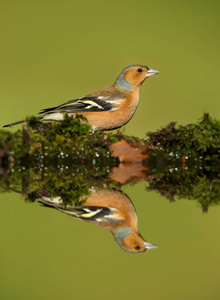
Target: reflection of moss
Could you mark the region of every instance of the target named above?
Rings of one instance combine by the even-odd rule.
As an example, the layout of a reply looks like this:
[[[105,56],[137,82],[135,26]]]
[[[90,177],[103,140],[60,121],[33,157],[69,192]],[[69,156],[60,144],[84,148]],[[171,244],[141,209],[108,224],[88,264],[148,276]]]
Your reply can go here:
[[[149,189],[157,191],[172,201],[177,198],[186,198],[198,200],[205,212],[209,205],[218,203],[220,194],[220,174],[218,168],[220,161],[220,121],[212,120],[206,113],[198,124],[193,124],[177,127],[174,122],[154,133],[148,133],[149,139],[141,139],[125,136],[122,132],[108,133],[97,131],[93,133],[90,125],[86,124],[86,119],[81,116],[74,118],[66,116],[64,122],[44,123],[33,117],[28,118],[26,126],[14,133],[0,129],[0,187],[2,191],[9,190],[21,192],[28,201],[32,201],[43,196],[49,197],[62,196],[65,203],[74,201],[77,205],[81,195],[89,195],[89,186],[102,187],[106,184],[114,188],[118,185],[108,179],[108,175],[112,168],[118,165],[118,160],[114,159],[109,150],[110,145],[119,141],[125,140],[134,147],[140,147],[141,151],[149,151],[150,158],[142,163],[146,166],[149,179]]]
[[[149,139],[139,139],[135,137],[129,137],[118,131],[116,134],[97,131],[93,133],[90,125],[86,123],[86,119],[79,115],[74,118],[66,116],[63,122],[44,123],[33,117],[27,118],[27,126],[20,130],[14,133],[7,131],[0,130],[0,146],[1,150],[0,157],[4,156],[3,153],[11,152],[10,159],[15,160],[30,157],[31,159],[43,157],[54,161],[55,158],[62,157],[63,153],[71,155],[72,159],[81,160],[85,163],[93,159],[98,158],[112,163],[112,157],[109,151],[109,146],[117,141],[125,140],[135,147],[140,147],[151,150],[151,155],[155,157],[160,156],[180,157],[187,156],[187,158],[196,157],[206,160],[213,160],[214,155],[216,160],[219,160],[220,146],[220,121],[213,120],[206,113],[202,120],[197,124],[192,124],[176,127],[175,123],[171,123],[166,127],[154,133],[148,133]]]
[[[73,201],[76,205],[82,195],[89,195],[89,186],[98,186],[101,178],[105,181],[112,167],[117,165],[118,161],[112,157],[108,147],[115,139],[113,134],[106,135],[104,132],[98,132],[92,133],[91,126],[86,123],[86,119],[82,116],[77,116],[74,118],[66,116],[63,122],[55,123],[43,123],[34,117],[27,118],[27,125],[15,133],[3,130],[0,131],[0,167],[4,169],[0,175],[1,179],[0,186],[2,191],[9,190],[21,192],[26,199],[32,202],[43,196],[52,197],[61,196],[65,204]]]
[[[83,196],[89,196],[91,187],[98,188],[102,188],[107,185],[117,189],[120,185],[118,183],[114,182],[107,177],[110,171],[110,167],[107,165],[99,164],[86,166],[74,164],[58,166],[45,164],[44,166],[34,166],[26,168],[25,165],[18,164],[20,165],[15,165],[10,170],[6,169],[4,172],[0,173],[0,191],[3,192],[12,191],[21,193],[24,198],[29,202],[33,202],[37,199],[44,197],[55,197],[60,196],[65,204],[72,203],[79,205],[79,199]]]
[[[154,133],[148,133],[149,138],[148,143],[152,144],[154,148],[151,153],[150,159],[147,163],[153,176],[149,186],[149,190],[155,190],[172,201],[177,198],[184,198],[196,200],[202,207],[203,211],[207,211],[209,205],[218,204],[220,197],[220,175],[219,171],[220,157],[220,122],[211,118],[206,113],[198,124],[192,124],[177,127],[175,123],[171,123],[166,127]]]
[[[174,162],[168,164],[165,170],[164,167],[159,170],[154,169],[151,180],[147,189],[151,191],[153,190],[160,193],[163,196],[172,201],[183,198],[197,201],[201,206],[203,211],[207,211],[210,205],[215,205],[219,204],[220,198],[220,174],[217,166],[206,165],[201,162],[195,161],[194,164],[191,160],[191,163],[187,165],[187,169],[183,169],[179,163],[175,164]]]

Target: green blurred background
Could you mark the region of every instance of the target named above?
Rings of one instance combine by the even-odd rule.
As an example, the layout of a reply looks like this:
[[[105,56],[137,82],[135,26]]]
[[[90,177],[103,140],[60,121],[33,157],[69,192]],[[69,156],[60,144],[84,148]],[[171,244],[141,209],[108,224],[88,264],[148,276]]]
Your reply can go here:
[[[220,2],[212,0],[180,1],[129,1],[96,1],[30,1],[1,1],[0,17],[1,31],[0,63],[1,67],[0,80],[1,125],[35,114],[43,108],[57,105],[65,101],[97,91],[112,84],[122,69],[131,64],[144,64],[160,71],[159,75],[148,79],[141,88],[140,103],[135,115],[125,128],[125,133],[143,137],[147,131],[152,131],[173,121],[183,124],[195,122],[205,112],[209,112],[212,117],[220,118],[219,58],[220,48],[219,32],[220,28]],[[211,208],[207,214],[202,214],[201,209],[194,203],[184,200],[172,205],[154,193],[146,193],[142,184],[132,187],[126,187],[125,191],[134,202],[138,213],[141,234],[149,241],[159,245],[158,249],[139,255],[134,255],[123,252],[116,244],[110,234],[96,227],[79,221],[52,210],[43,209],[38,204],[26,205],[17,194],[1,194],[0,227],[0,299],[96,299],[133,299],[139,297],[154,299],[219,299],[220,253],[219,221],[220,207]]]

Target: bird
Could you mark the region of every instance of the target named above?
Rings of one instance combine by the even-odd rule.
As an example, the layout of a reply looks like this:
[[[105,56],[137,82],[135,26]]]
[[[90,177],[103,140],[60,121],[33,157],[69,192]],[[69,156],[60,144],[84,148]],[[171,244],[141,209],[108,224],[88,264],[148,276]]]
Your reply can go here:
[[[138,221],[135,208],[132,202],[128,196],[120,191],[104,189],[95,190],[93,189],[87,199],[83,196],[79,201],[85,201],[81,206],[77,207],[73,205],[65,205],[59,196],[54,198],[44,197],[38,201],[44,206],[55,208],[61,212],[87,222],[98,226],[112,233],[116,241],[121,248],[127,252],[134,253],[141,253],[153,248],[157,248],[157,246],[148,242],[143,239],[138,230]]]
[[[94,131],[99,129],[104,131],[117,129],[127,124],[134,114],[138,105],[139,99],[139,93],[141,84],[148,78],[159,73],[159,72],[144,65],[130,65],[122,70],[113,85],[97,92],[78,98],[66,102],[60,105],[53,107],[44,109],[39,112],[39,116],[37,118],[42,121],[62,121],[65,117],[65,115],[74,116],[79,113],[84,116],[92,127]],[[23,120],[5,125],[2,127],[8,127],[26,122]]]

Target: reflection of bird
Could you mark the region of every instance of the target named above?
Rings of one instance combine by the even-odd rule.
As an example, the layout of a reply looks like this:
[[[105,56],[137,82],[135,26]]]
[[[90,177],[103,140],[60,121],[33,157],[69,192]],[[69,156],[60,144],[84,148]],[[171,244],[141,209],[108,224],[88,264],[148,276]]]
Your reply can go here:
[[[101,227],[111,232],[119,245],[122,249],[128,252],[138,253],[143,252],[149,249],[156,248],[157,246],[145,241],[139,233],[138,228],[137,217],[135,209],[131,201],[126,194],[118,191],[101,189],[97,191],[93,190],[91,196],[88,197],[86,201],[81,207],[67,206],[63,205],[60,198],[49,199],[51,198],[45,198],[40,202],[47,206],[50,206],[55,208],[62,212]]]
[[[56,107],[44,109],[40,112],[39,120],[46,121],[60,121],[64,119],[65,114],[74,116],[77,113],[85,116],[94,129],[109,130],[118,128],[126,124],[132,117],[137,107],[139,99],[139,93],[140,87],[146,78],[159,73],[158,71],[149,68],[149,67],[141,65],[131,65],[123,70],[119,75],[113,85],[101,91],[79,98],[66,102]],[[25,122],[24,120],[5,125],[4,127],[7,127]]]

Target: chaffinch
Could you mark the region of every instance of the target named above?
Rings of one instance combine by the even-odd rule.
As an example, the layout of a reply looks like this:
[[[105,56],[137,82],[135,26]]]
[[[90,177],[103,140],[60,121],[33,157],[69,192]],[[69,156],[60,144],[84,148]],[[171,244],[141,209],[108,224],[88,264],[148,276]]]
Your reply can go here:
[[[111,130],[119,128],[126,124],[132,117],[137,107],[139,100],[139,92],[141,84],[149,77],[158,74],[159,72],[143,65],[132,65],[127,67],[121,72],[112,86],[95,93],[93,93],[83,97],[74,99],[55,107],[43,109],[40,113],[39,120],[46,121],[60,121],[64,119],[65,114],[75,116],[75,114],[80,114],[84,115],[92,126],[94,130],[98,129],[103,130]],[[24,122],[24,120],[5,125],[4,127],[6,127],[22,123]]]
[[[69,205],[65,206],[59,197],[53,199],[44,197],[39,203],[55,208],[64,213],[100,227],[111,232],[120,247],[127,252],[140,253],[150,249],[157,248],[157,246],[145,241],[140,234],[138,230],[138,226],[137,215],[133,204],[127,195],[118,191],[101,189],[97,191],[92,190],[91,195],[88,197],[81,207],[76,207],[73,205]]]

